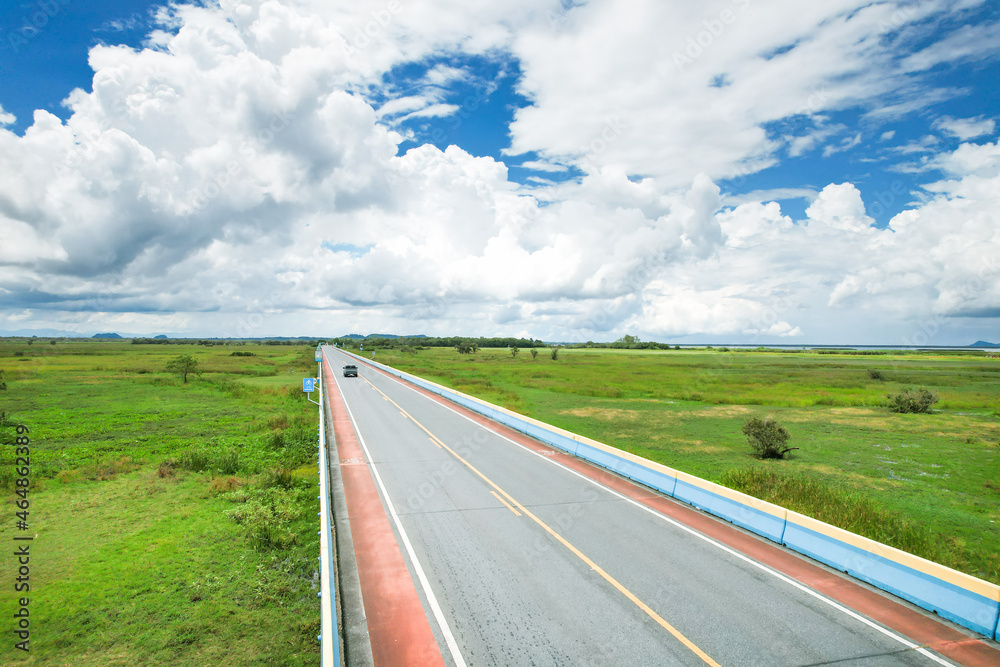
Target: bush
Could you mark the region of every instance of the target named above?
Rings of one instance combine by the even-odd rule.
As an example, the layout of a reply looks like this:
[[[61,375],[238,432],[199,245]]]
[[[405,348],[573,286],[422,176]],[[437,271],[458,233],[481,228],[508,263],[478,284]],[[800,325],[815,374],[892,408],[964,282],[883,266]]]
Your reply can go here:
[[[233,475],[241,471],[243,467],[243,461],[240,453],[237,449],[231,447],[216,449],[192,449],[182,453],[176,463],[178,467],[194,472],[210,471],[222,475]]]
[[[937,395],[924,388],[915,389],[911,388],[906,388],[894,395],[888,395],[889,402],[888,407],[892,412],[901,413],[930,413],[932,405],[938,401]]]
[[[289,523],[301,513],[296,506],[297,496],[284,489],[274,487],[261,489],[238,489],[220,496],[240,506],[223,512],[229,519],[244,527],[248,541],[258,551],[273,549],[285,549],[296,543],[296,535],[289,530]]]
[[[880,370],[876,369],[868,369],[868,374],[870,378],[875,380],[882,381],[886,379],[884,374]]]
[[[763,459],[782,459],[789,452],[798,448],[785,446],[790,438],[789,432],[772,417],[753,416],[746,421],[742,428],[742,432],[746,437],[756,457]]]

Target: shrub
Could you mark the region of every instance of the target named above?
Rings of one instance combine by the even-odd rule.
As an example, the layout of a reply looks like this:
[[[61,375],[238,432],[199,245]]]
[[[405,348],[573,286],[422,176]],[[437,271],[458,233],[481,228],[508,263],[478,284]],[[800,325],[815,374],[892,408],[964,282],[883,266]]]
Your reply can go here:
[[[880,370],[876,369],[868,369],[868,374],[870,378],[875,380],[882,381],[886,379],[884,374]]]
[[[554,360],[558,360],[558,356],[559,350],[562,348],[559,346],[553,346],[551,349],[551,359]]]
[[[289,522],[299,514],[299,510],[295,507],[296,497],[286,490],[277,488],[264,489],[238,489],[220,496],[240,506],[223,512],[229,519],[244,527],[249,542],[256,550],[261,551],[274,548],[281,549],[287,548],[296,543],[296,535],[289,530]]]
[[[229,447],[217,449],[192,449],[184,452],[180,455],[177,465],[182,468],[194,472],[211,471],[221,475],[233,475],[242,470],[242,457],[237,449]]]
[[[275,487],[285,489],[290,489],[295,485],[296,481],[291,470],[284,468],[279,468],[275,467],[266,471],[258,482],[258,488],[271,488]]]
[[[892,412],[901,413],[930,413],[932,405],[938,401],[937,395],[924,388],[915,389],[913,388],[904,388],[896,394],[886,396],[889,400],[888,407]]]
[[[747,436],[748,441],[755,455],[762,459],[782,459],[789,452],[798,448],[785,446],[790,438],[789,432],[772,417],[753,416],[746,421],[742,428],[742,433]]]

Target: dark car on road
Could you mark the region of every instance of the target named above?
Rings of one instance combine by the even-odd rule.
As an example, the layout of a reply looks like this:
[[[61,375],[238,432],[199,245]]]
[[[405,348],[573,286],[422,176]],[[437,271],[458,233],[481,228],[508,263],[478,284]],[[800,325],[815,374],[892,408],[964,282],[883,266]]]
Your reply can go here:
[[[343,368],[343,377],[358,377],[358,370],[356,365],[344,365]]]

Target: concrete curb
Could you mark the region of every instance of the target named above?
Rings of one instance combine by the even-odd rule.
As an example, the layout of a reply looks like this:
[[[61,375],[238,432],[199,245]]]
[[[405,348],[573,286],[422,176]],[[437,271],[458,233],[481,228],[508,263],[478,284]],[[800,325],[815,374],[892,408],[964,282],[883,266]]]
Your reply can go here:
[[[364,667],[374,666],[374,662],[363,601],[359,576],[340,466],[336,440],[329,420],[333,417],[328,410],[324,410],[325,417],[324,424],[328,454],[327,458],[328,474],[336,547],[336,572],[340,606],[340,630],[344,648],[343,658],[346,665]]]

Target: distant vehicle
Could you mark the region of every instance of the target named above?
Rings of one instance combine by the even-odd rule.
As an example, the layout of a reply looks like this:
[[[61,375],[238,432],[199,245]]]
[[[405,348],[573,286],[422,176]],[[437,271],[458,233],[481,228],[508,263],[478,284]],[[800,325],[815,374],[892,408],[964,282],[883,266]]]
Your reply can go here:
[[[356,365],[344,365],[343,368],[343,377],[358,377],[358,370]]]

